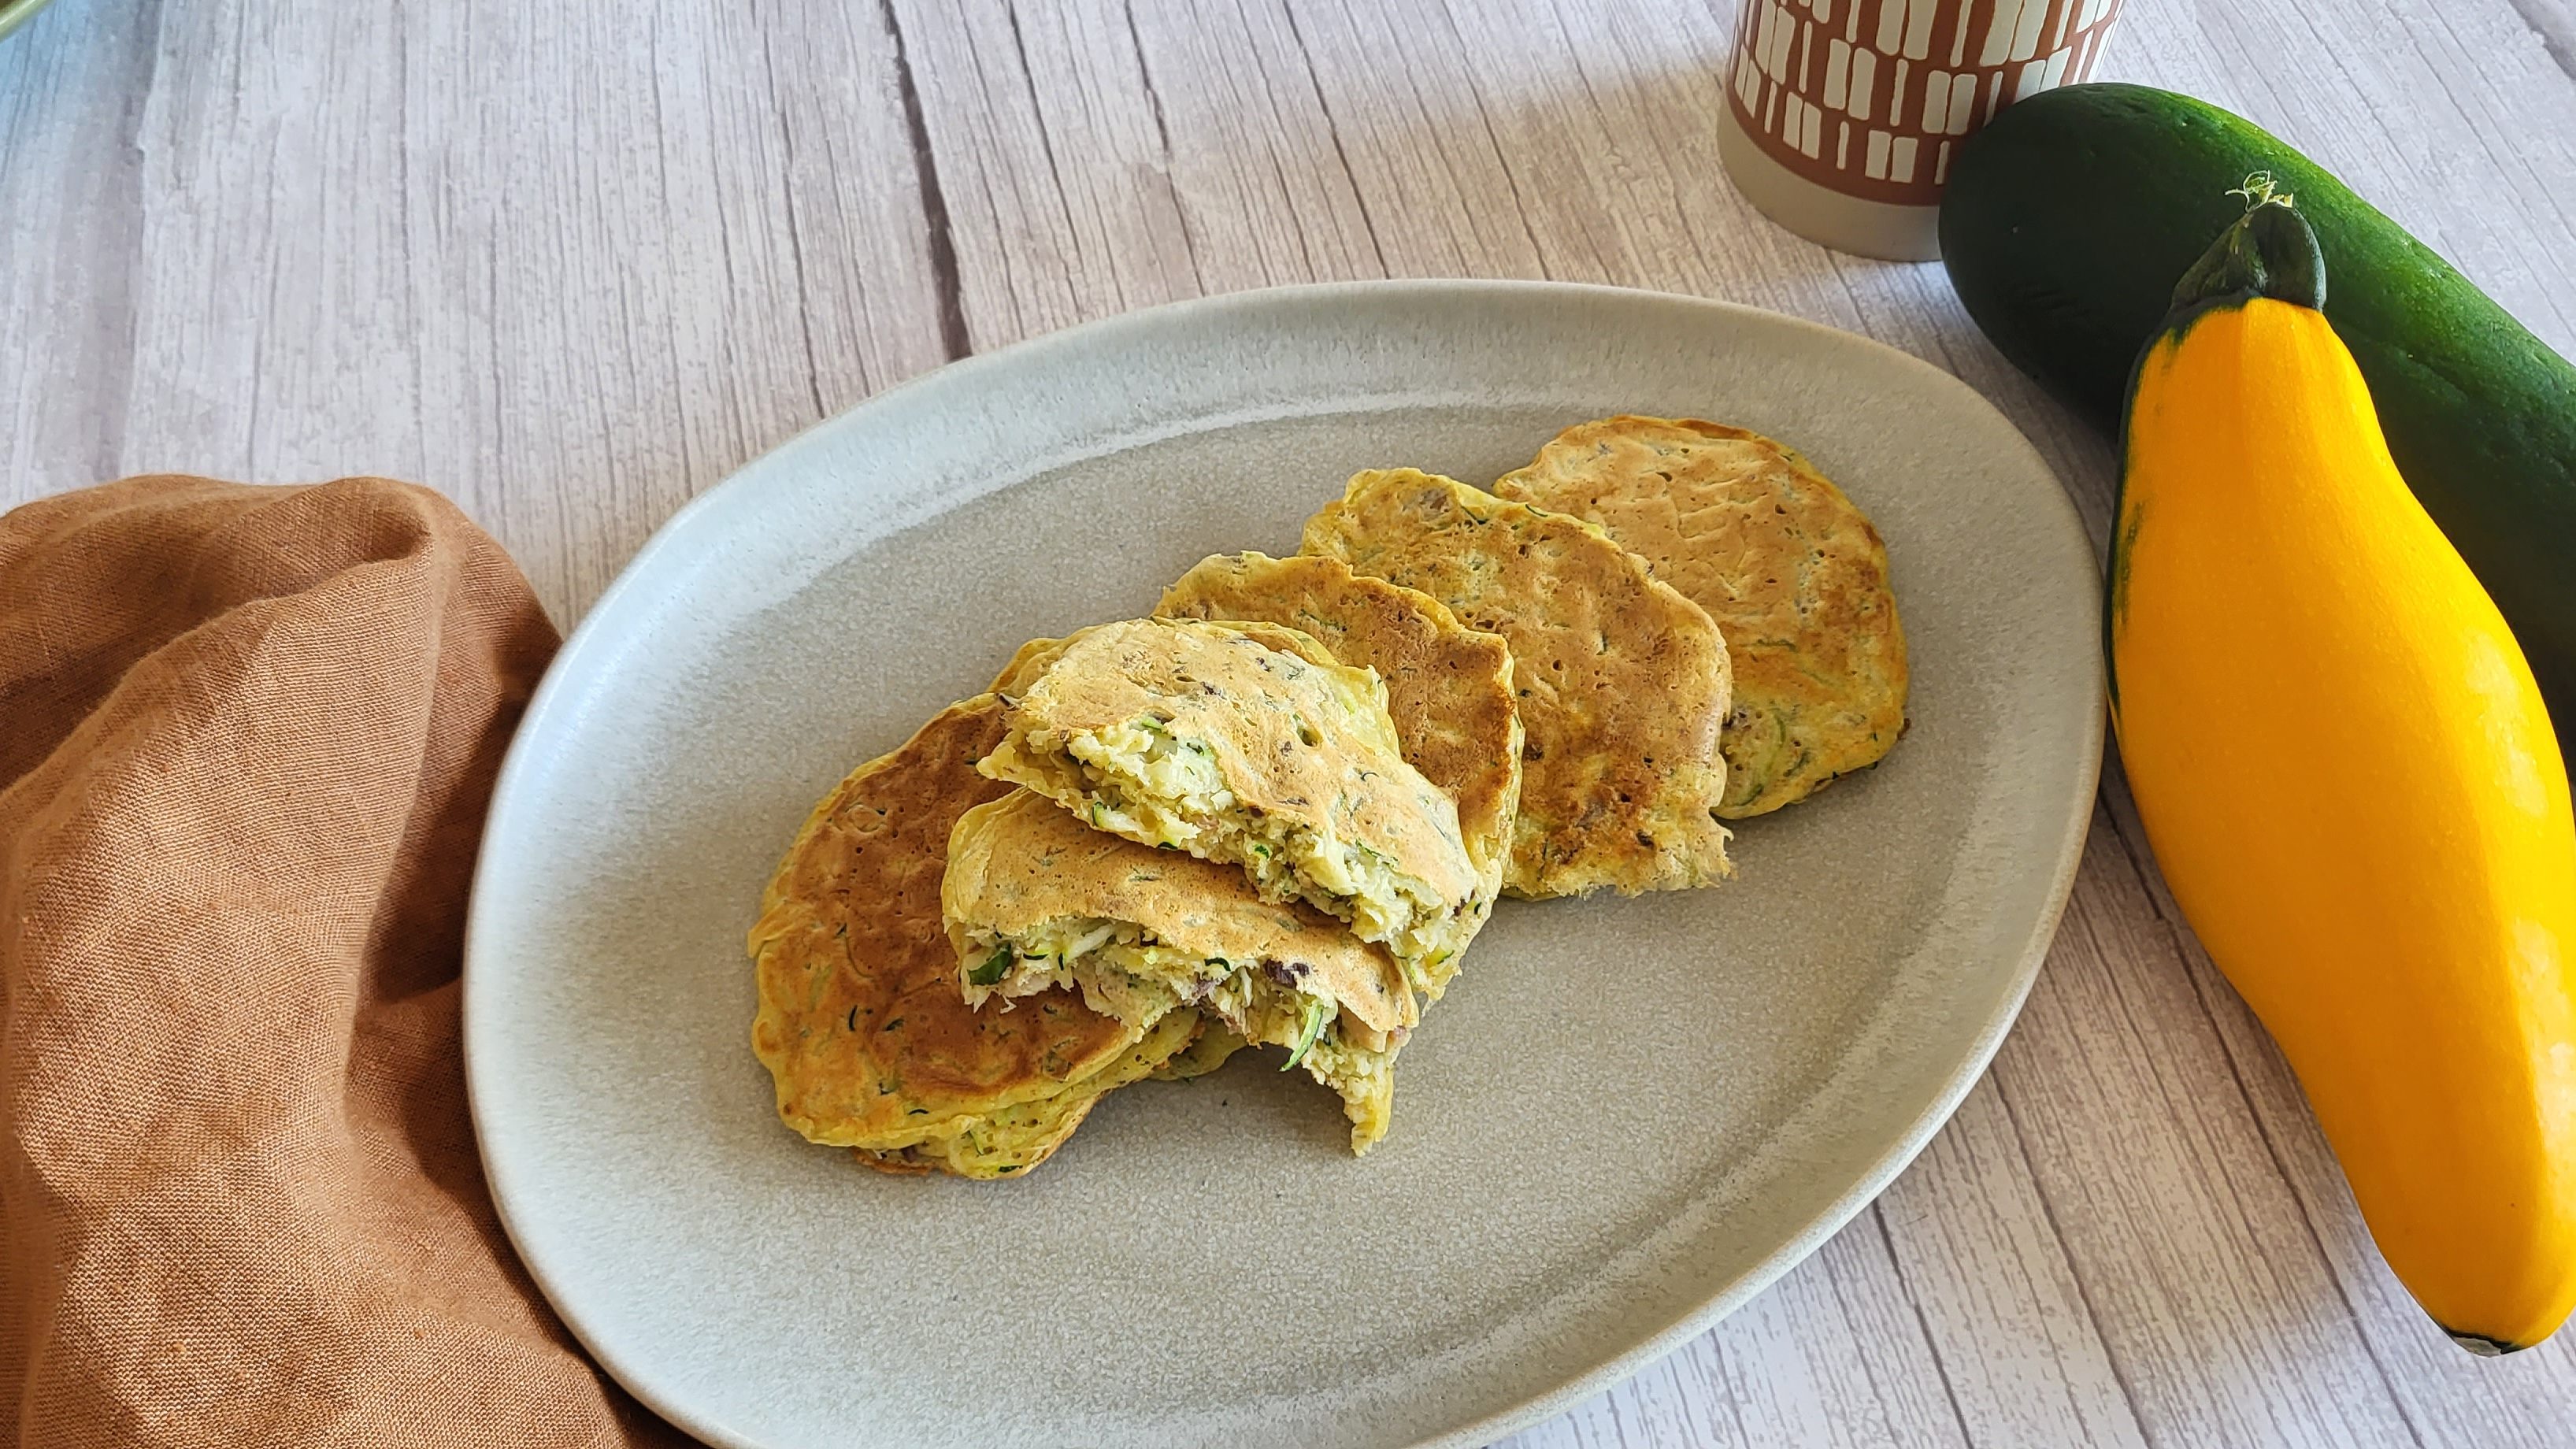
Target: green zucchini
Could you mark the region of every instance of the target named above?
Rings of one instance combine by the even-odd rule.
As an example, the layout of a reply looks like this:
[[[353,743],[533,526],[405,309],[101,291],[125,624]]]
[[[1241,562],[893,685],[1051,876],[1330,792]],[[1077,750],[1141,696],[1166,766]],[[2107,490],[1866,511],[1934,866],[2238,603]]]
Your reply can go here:
[[[1946,268],[1966,310],[2005,355],[2104,429],[2116,430],[2132,367],[2171,306],[2177,281],[2245,210],[2237,188],[2250,173],[2267,172],[2315,230],[2333,277],[2323,310],[2362,371],[2400,473],[2506,616],[2541,685],[2565,752],[2576,757],[2576,370],[2441,258],[2310,160],[2240,117],[2192,98],[2130,84],[2088,84],[2047,91],[2004,109],[1953,158],[1938,224]]]

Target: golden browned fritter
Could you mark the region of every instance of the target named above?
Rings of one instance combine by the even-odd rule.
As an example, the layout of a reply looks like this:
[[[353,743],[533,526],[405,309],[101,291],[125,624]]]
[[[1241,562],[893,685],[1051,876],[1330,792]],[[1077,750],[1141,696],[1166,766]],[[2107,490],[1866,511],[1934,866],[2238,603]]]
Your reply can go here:
[[[861,1160],[888,1171],[940,1170],[978,1179],[1017,1174],[1041,1162],[1075,1129],[1101,1093],[1155,1071],[1198,1034],[1197,1014],[1185,1009],[1139,1024],[1093,1011],[1070,990],[971,1009],[959,989],[956,953],[942,921],[940,896],[950,832],[967,809],[1006,792],[973,766],[1002,737],[1005,706],[984,694],[942,712],[894,752],[859,766],[816,806],[767,888],[762,915],[748,937],[760,998],[752,1035],[755,1052],[773,1074],[780,1118],[813,1142],[858,1149]]]
[[[1647,566],[1590,523],[1495,497],[1458,481],[1409,469],[1364,471],[1306,525],[1302,550],[1433,596],[1470,627],[1503,635],[1513,656],[1517,708],[1525,731],[1524,775],[1507,888],[1533,898],[1578,894],[1607,885],[1625,893],[1706,885],[1731,872],[1716,811],[1726,790],[1718,733],[1729,706],[1728,653],[1719,631],[1700,607],[1650,576]]]
[[[1721,815],[1739,819],[1775,810],[1883,757],[1903,730],[1908,684],[1907,656],[1883,545],[1866,515],[1794,449],[1748,430],[1696,420],[1620,416],[1570,427],[1541,449],[1532,463],[1496,481],[1494,493],[1583,518],[1647,561],[1655,575],[1706,609],[1727,640],[1733,671],[1733,706],[1721,737],[1729,777]]]

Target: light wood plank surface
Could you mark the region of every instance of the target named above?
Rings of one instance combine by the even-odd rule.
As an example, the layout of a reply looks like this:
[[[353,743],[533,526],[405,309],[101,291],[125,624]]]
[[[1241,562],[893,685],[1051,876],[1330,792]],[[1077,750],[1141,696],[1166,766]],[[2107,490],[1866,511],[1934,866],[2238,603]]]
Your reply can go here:
[[[174,469],[277,482],[379,471],[451,493],[516,552],[559,621],[572,622],[658,522],[737,466],[823,416],[942,361],[1136,306],[1251,286],[1377,276],[1553,277],[1690,292],[1773,308],[1875,336],[1951,370],[1995,400],[2043,449],[2101,538],[2112,487],[2109,450],[2004,363],[1971,327],[1939,271],[1834,256],[1768,226],[1727,187],[1713,141],[1732,4],[1639,0],[1075,0],[789,0],[612,7],[455,0],[367,8],[307,0],[62,0],[0,51],[0,506],[136,471]],[[2020,1025],[1954,1121],[1874,1207],[1750,1306],[1629,1382],[1511,1441],[1519,1449],[1668,1445],[2550,1445],[2576,1443],[2576,1347],[2565,1338],[2502,1362],[2475,1362],[2443,1342],[2386,1273],[2281,1058],[2181,925],[2114,767],[2066,920]],[[2576,351],[2576,7],[2567,0],[2132,0],[2100,73],[2188,90],[2259,117],[2434,244],[2561,351]]]

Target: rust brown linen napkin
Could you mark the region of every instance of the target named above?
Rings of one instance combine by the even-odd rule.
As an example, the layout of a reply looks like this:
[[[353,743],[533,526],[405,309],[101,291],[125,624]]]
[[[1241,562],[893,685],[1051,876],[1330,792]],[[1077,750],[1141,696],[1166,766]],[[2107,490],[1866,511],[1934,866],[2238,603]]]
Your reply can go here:
[[[537,1295],[498,1227],[467,1119],[459,1052],[460,941],[469,874],[498,759],[557,637],[510,559],[451,505],[419,487],[365,478],[291,490],[152,476],[32,504],[0,518],[0,1419],[27,1445],[585,1445],[684,1442],[602,1379]]]

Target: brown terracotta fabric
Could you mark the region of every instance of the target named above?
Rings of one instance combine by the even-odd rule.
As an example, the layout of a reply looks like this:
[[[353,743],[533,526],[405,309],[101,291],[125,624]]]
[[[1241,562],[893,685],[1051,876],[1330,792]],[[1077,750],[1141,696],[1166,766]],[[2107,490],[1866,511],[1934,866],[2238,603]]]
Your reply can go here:
[[[51,499],[0,517],[0,1420],[24,1445],[590,1445],[680,1441],[601,1379],[535,1293],[499,1229],[471,1138],[459,1058],[459,949],[468,877],[490,786],[507,738],[557,638],[512,562],[436,494],[377,479],[282,490],[158,476]]]

